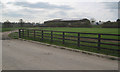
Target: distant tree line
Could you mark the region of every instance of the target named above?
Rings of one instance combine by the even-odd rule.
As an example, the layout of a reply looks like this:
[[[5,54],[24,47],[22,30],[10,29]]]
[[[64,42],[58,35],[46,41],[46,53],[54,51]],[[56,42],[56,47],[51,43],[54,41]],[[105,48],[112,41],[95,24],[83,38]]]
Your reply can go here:
[[[30,27],[39,26],[41,24],[37,23],[24,22],[22,21],[24,20],[20,19],[20,22],[12,22],[8,21],[8,20],[2,23],[2,28],[6,28],[17,27]]]
[[[102,25],[101,23],[101,27],[104,28],[120,28],[120,19],[116,19],[118,20],[115,22],[108,21],[103,23]]]
[[[78,27],[89,28],[93,27],[93,22],[96,22],[94,21],[92,19],[92,21],[88,19],[74,20],[66,20],[58,19],[46,21],[42,24],[38,23],[31,22],[33,23],[29,22],[25,22],[21,19],[20,18],[19,22],[12,22],[8,21],[8,20],[2,23],[2,27],[4,28],[19,27]],[[114,22],[110,22],[112,21],[103,22],[102,24],[99,24],[100,23],[102,22],[100,20],[99,22],[99,23],[97,22],[95,25],[97,25],[97,27],[108,28],[120,28],[120,19],[118,19]]]

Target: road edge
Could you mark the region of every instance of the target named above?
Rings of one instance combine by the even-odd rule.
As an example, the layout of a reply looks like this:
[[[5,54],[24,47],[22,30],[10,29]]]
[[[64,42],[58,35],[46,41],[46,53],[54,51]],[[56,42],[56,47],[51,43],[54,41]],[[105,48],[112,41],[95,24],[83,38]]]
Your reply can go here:
[[[59,46],[55,45],[46,43],[36,41],[23,39],[21,38],[17,39],[19,40],[28,41],[28,42],[37,43],[44,45],[49,46],[56,48],[67,50],[75,52],[78,52],[86,54],[95,56],[108,59],[112,60],[116,60],[120,61],[119,57],[112,56],[108,55],[100,54],[92,52],[85,51],[76,49],[68,48],[69,47]]]

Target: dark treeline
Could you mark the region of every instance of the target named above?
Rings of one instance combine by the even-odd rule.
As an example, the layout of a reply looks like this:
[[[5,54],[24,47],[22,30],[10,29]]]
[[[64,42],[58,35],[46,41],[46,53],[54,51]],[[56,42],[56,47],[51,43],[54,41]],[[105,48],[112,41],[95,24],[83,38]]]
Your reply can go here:
[[[21,18],[19,22],[12,22],[8,21],[8,20],[2,23],[2,27],[4,28],[19,27],[80,27],[89,28],[93,27],[92,21],[91,21],[88,19],[74,20],[66,20],[58,19],[47,21],[46,20],[43,24],[37,23],[31,22],[33,23],[28,22],[24,22]],[[97,22],[94,24],[94,26],[97,25],[97,27],[106,28],[120,28],[120,19],[118,19],[114,22],[109,21],[105,22],[101,23],[101,24]]]
[[[108,21],[103,23],[101,26],[103,28],[120,28],[120,19],[116,19],[118,20],[115,22]]]
[[[21,22],[11,22],[7,20],[8,21],[6,21],[2,23],[2,27],[5,28],[18,27],[30,27],[39,26],[41,24],[37,23],[24,22],[21,20],[19,21]]]

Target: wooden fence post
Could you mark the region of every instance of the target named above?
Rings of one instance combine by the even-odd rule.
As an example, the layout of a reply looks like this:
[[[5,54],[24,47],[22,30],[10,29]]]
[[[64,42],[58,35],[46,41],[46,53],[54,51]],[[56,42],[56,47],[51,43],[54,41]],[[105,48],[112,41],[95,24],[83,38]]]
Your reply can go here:
[[[23,33],[22,37],[24,38],[24,29],[22,29],[22,33]]]
[[[21,29],[19,29],[19,38],[21,38]]]
[[[36,38],[35,39],[36,35],[36,34],[34,29],[34,41]]]
[[[78,41],[77,44],[79,48],[80,46],[80,33],[78,33]]]
[[[101,34],[98,34],[98,50],[100,50],[101,40]]]
[[[63,45],[65,42],[65,32],[63,32]]]
[[[27,35],[29,39],[29,31],[28,29],[27,32],[28,35]]]
[[[51,42],[53,42],[53,31],[51,31]]]
[[[41,31],[42,33],[42,41],[44,37],[43,36],[43,30]]]

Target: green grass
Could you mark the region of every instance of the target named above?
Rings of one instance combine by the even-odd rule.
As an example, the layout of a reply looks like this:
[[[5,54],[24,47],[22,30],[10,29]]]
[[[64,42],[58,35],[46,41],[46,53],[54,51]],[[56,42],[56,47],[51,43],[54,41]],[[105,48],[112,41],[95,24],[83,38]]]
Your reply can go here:
[[[58,31],[62,31],[75,32],[89,33],[99,33],[112,34],[120,34],[119,31],[118,33],[119,28],[76,28],[62,27],[53,27],[55,28],[49,27],[35,27],[30,29],[36,29],[49,30]],[[8,31],[19,29],[22,27],[17,27],[15,28],[2,28],[2,30],[0,30],[1,31],[3,32]],[[25,28],[25,27],[24,26],[24,28]]]
[[[8,36],[14,39],[18,39],[19,37],[18,32],[15,32],[8,35]]]
[[[89,51],[98,53],[110,55],[114,56],[118,56],[118,52],[114,51],[107,50],[103,49],[99,50],[97,48],[85,47],[83,46],[79,47],[76,45],[73,44],[77,44],[77,41],[73,41],[65,40],[65,44],[62,44],[62,40],[58,39],[54,39],[53,43],[52,41],[51,43],[50,38],[50,32],[43,32],[45,33],[49,33],[49,34],[44,34],[44,36],[49,36],[49,37],[44,37],[44,40],[39,39],[42,37],[38,36],[36,36],[35,42],[36,41],[43,42],[51,44],[55,44],[56,45],[68,47],[77,49]],[[116,28],[57,28],[59,27],[55,28],[50,28],[46,27],[48,28],[30,28],[33,29],[37,29],[48,30],[52,31],[50,30],[57,31],[61,31],[76,32],[91,33],[99,33],[114,34],[119,34],[118,31],[118,29]],[[102,45],[100,46],[103,47],[110,49],[108,48],[115,49],[119,49],[118,46]],[[118,39],[118,36],[110,36],[102,35],[102,38],[114,39]],[[28,37],[22,37],[25,39],[30,40],[34,40],[32,32],[34,31],[30,31],[30,35],[29,39]],[[81,42],[81,44],[86,45],[93,46],[97,46],[97,44],[89,43]],[[96,37],[96,38],[99,36],[95,35],[91,35],[81,34],[81,36],[86,37]],[[14,33],[10,34],[10,37],[14,38],[18,38],[18,33]],[[113,42],[111,41],[101,41],[104,43],[118,44],[118,41]],[[97,40],[85,39],[82,40],[87,41],[97,42]],[[78,36],[76,35],[78,34],[70,33],[66,33],[66,35]],[[69,37],[65,37],[65,38],[77,40],[77,38]],[[57,34],[62,35],[62,33],[55,32],[52,34]],[[54,37],[57,37],[62,38],[62,36],[54,35]],[[37,34],[42,35],[40,33],[42,32],[40,31],[35,31],[39,33],[36,34],[39,35]],[[25,36],[27,36],[27,32],[25,29]]]
[[[0,32],[12,31],[13,30],[20,29],[22,27],[18,27],[14,28],[2,28],[2,31]]]
[[[29,27],[14,27],[12,28],[2,28],[0,31],[0,32],[4,32],[11,31],[19,29],[25,29]]]
[[[77,32],[90,33],[100,33],[113,34],[120,34],[118,32],[119,28],[77,28],[63,27],[52,27],[54,28],[50,27],[39,27],[41,28],[37,27],[39,28],[30,28],[33,29],[38,29],[47,30],[60,31],[64,31],[73,32]]]
[[[88,33],[98,33],[111,34],[119,34],[118,30],[120,29],[118,28],[77,28],[63,27],[52,27],[54,28],[50,27],[42,27],[38,28],[30,28],[33,29],[39,29],[44,30],[57,31],[61,31],[74,32]],[[112,36],[102,35],[102,38],[115,39],[120,39],[116,36]],[[95,35],[83,34],[80,36],[87,37],[96,37],[96,38],[99,36]],[[77,34],[71,34],[73,33],[69,34],[71,33],[67,34],[66,32],[66,35],[72,35],[77,36]],[[57,34],[61,34],[59,33],[54,33]]]

